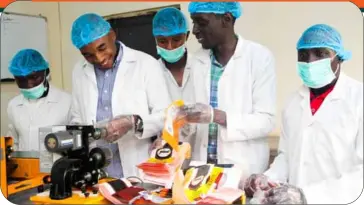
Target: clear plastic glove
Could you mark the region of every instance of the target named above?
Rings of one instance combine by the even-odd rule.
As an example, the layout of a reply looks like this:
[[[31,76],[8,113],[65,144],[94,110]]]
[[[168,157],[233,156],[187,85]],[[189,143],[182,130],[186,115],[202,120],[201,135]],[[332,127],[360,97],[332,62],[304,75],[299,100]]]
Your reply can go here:
[[[101,121],[97,123],[96,123],[95,127],[97,128],[101,128],[106,130],[106,135],[102,138],[108,142],[113,142],[119,139],[123,136],[129,131],[134,129],[134,116],[132,115],[121,115],[109,120]]]
[[[192,137],[196,135],[197,129],[196,125],[192,124],[185,124],[180,130],[180,141],[182,141],[186,142],[186,139],[188,143],[192,138]]]
[[[195,103],[197,104],[186,105],[182,107],[181,108],[179,113],[178,113],[180,118],[181,117],[183,118],[189,123],[211,123],[213,120],[213,108],[209,105],[204,104],[200,103]]]
[[[273,188],[266,193],[266,202],[269,204],[307,204],[307,201],[302,189],[299,188],[292,185],[287,184],[283,184],[279,186],[274,188]]]
[[[253,196],[249,202],[249,204],[267,204],[267,200],[266,196],[267,192],[262,190],[257,190],[254,194]]]
[[[268,177],[262,174],[253,174],[245,181],[244,190],[245,192],[247,197],[253,197],[256,191],[260,190],[265,191],[277,186],[278,184],[275,183],[269,180]]]

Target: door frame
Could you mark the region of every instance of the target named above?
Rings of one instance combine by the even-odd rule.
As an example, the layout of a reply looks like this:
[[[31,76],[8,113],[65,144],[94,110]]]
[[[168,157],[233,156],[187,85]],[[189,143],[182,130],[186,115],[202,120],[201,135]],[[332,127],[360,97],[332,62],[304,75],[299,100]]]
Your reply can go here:
[[[168,5],[160,7],[156,7],[140,10],[135,11],[131,11],[127,12],[114,14],[103,16],[105,20],[110,21],[108,20],[117,19],[132,17],[138,16],[149,15],[154,13],[160,10],[161,9],[169,7],[174,7],[180,10],[181,9],[181,5],[179,4],[171,4],[173,5]]]

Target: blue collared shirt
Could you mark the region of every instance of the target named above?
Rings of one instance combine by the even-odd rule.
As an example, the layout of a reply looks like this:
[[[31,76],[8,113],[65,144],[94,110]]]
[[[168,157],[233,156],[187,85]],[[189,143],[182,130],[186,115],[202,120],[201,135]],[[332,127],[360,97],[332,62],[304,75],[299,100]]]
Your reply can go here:
[[[123,55],[122,45],[121,42],[117,41],[117,45],[119,46],[119,51],[112,68],[105,71],[100,69],[95,66],[95,71],[98,90],[98,100],[96,118],[97,121],[100,121],[113,118],[112,109],[112,94],[116,77],[117,71]],[[121,161],[118,147],[118,143],[109,143],[104,140],[98,140],[97,143],[98,146],[104,146],[108,147],[112,150],[113,156],[112,160],[110,164],[106,169],[110,177],[121,178],[123,177]]]

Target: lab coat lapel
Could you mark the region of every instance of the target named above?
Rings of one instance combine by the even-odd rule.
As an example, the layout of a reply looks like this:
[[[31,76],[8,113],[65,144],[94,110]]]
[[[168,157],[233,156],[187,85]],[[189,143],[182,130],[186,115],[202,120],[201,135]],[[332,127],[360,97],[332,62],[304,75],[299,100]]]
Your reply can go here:
[[[196,94],[195,98],[197,103],[198,102],[206,104],[209,104],[210,94],[210,85],[211,65],[210,50],[203,50],[199,51],[195,56],[198,64],[194,64],[193,67],[194,77],[194,81],[195,89],[199,89],[194,93]]]
[[[345,83],[347,76],[343,73],[341,73],[339,78],[336,83],[336,84],[331,92],[325,99],[318,110],[317,111],[314,116],[314,118],[319,119],[325,120],[327,117],[327,112],[331,112],[333,104],[333,102],[338,100],[342,99],[343,96],[345,96],[345,91],[346,93],[345,87]]]
[[[224,108],[225,112],[230,106],[231,109],[231,103],[235,103],[228,100],[229,99],[231,99],[232,92],[234,92],[235,91],[234,86],[235,85],[233,81],[232,80],[236,74],[236,69],[233,69],[237,67],[237,62],[240,58],[244,57],[244,45],[243,47],[244,40],[239,34],[238,36],[238,40],[235,51],[233,55],[225,66],[224,71],[221,77],[220,78],[218,85],[219,89],[218,94],[218,102],[219,108]],[[244,69],[244,67],[241,68]]]
[[[329,102],[341,99],[344,95],[346,91],[345,88],[345,84],[347,79],[347,75],[343,72],[341,72],[336,84],[331,93],[327,96],[326,101]],[[325,101],[324,102],[325,104]]]
[[[309,88],[305,87],[307,86],[302,86],[299,92],[301,96],[301,101],[300,103],[302,116],[301,120],[301,127],[305,128],[306,127],[312,123],[312,118],[313,118],[311,110],[310,99],[310,95]]]
[[[28,108],[28,102],[26,98],[22,95],[21,94],[21,99],[17,105],[17,109],[19,109],[19,113],[22,113],[22,115],[19,115],[19,121],[22,122],[18,124],[21,124],[17,126],[28,127],[30,126],[31,119],[30,114],[31,116],[30,110]]]
[[[226,65],[224,69],[224,71],[219,81],[220,82],[222,82],[226,77],[228,80],[228,76],[230,76],[234,70],[235,66],[236,68],[235,62],[240,58],[244,56],[244,48],[243,43],[244,45],[244,40],[239,34],[238,36],[238,41],[236,47],[236,48],[233,55],[232,55],[230,59]],[[220,84],[219,82],[219,86],[220,88]]]
[[[302,126],[305,126],[304,127],[309,125],[313,122],[315,118],[317,119],[322,113],[323,109],[325,109],[332,102],[336,100],[340,100],[343,95],[344,97],[343,92],[345,92],[344,87],[345,82],[346,78],[346,75],[342,72],[334,88],[330,94],[325,99],[320,107],[317,111],[314,116],[312,115],[310,101],[310,93],[309,88],[305,87],[307,86],[302,86],[300,93],[302,97],[300,104],[302,111]]]
[[[123,44],[122,43],[123,53],[122,58],[117,71],[116,78],[114,84],[112,96],[112,107],[113,116],[115,116],[119,115],[123,112],[122,107],[123,101],[126,101],[120,96],[127,96],[121,92],[125,92],[125,89],[123,89],[125,81],[125,77],[129,69],[132,69],[133,65],[136,60],[135,56],[132,50],[128,47]]]
[[[85,113],[87,122],[90,123],[96,123],[96,117],[98,98],[98,91],[96,77],[94,66],[86,62],[84,65],[84,72],[87,78],[87,82],[86,84],[80,86],[87,86],[88,88],[82,90],[86,91],[86,89],[88,93],[83,93],[85,96],[86,94],[85,99],[87,99],[85,105],[85,106],[89,107],[84,109],[88,111],[90,111]]]

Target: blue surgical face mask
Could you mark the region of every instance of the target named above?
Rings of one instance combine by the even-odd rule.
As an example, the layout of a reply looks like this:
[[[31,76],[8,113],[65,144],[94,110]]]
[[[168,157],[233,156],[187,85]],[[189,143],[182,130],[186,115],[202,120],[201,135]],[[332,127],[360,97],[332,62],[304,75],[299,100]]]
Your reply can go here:
[[[37,99],[41,97],[47,89],[44,85],[45,79],[44,80],[44,81],[37,86],[33,87],[34,88],[24,89],[20,89],[21,94],[22,93],[25,98],[30,99]]]
[[[335,72],[335,74],[332,70],[331,65],[332,58],[326,58],[324,59],[308,63],[302,62],[298,62],[297,65],[297,70],[300,77],[305,85],[310,88],[321,88],[331,83],[336,77],[336,72],[338,71],[338,67]]]
[[[183,45],[177,48],[172,50],[168,50],[157,46],[157,53],[166,61],[170,63],[174,63],[180,60],[184,55],[186,50],[185,45],[184,43]]]

